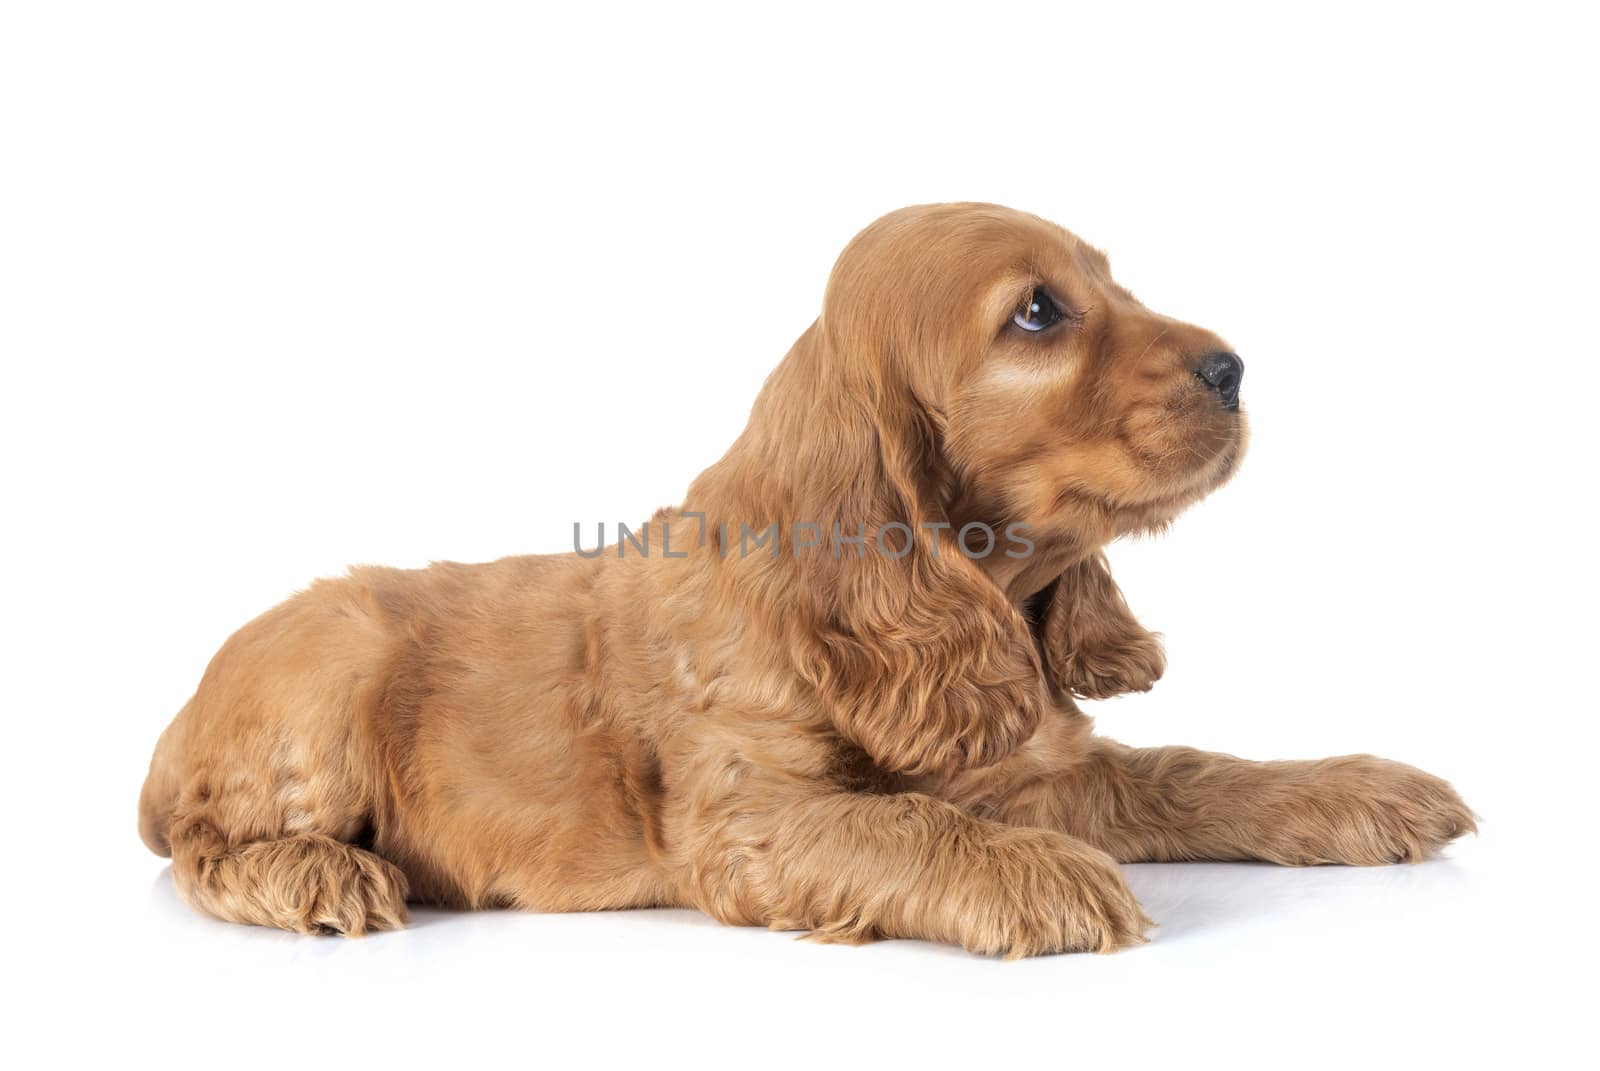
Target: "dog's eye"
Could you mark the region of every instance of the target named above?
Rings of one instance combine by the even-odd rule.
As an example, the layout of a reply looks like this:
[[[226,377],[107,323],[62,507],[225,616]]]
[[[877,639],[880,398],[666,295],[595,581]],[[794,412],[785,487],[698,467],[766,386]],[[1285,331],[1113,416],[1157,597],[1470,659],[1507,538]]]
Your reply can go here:
[[[1032,292],[1026,304],[1013,314],[1013,322],[1021,329],[1031,332],[1041,331],[1064,318],[1064,313],[1045,290],[1036,288]]]

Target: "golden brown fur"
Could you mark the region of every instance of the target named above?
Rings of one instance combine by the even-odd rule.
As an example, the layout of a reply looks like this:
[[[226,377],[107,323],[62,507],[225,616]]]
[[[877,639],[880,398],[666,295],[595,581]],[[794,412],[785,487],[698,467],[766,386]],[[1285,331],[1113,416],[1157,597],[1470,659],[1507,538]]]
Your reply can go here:
[[[1153,314],[1111,279],[1105,257],[1053,224],[992,205],[934,205],[902,210],[872,224],[840,256],[819,316],[769,379],[738,442],[691,486],[684,506],[655,516],[656,553],[542,556],[413,571],[367,567],[313,586],[230,637],[157,747],[140,805],[140,832],[154,851],[170,854],[181,895],[217,917],[296,930],[356,934],[402,924],[407,900],[554,911],[691,904],[726,922],[808,930],[825,939],[923,938],[1006,955],[1117,948],[1141,940],[1149,923],[1119,874],[1117,861],[1202,859],[1371,864],[1420,859],[1474,826],[1470,813],[1442,780],[1370,756],[1264,764],[1180,748],[1137,750],[1095,737],[1073,700],[1148,689],[1164,668],[1160,644],[1131,617],[1100,550],[1118,535],[1159,528],[1230,475],[1245,445],[1244,420],[1194,376],[1198,359],[1227,347],[1207,331]],[[960,528],[1026,523],[1032,554],[970,558],[957,543]],[[800,545],[797,521],[886,536],[904,557]],[[1011,316],[1039,286],[1061,298],[1071,315],[1047,332],[1022,331]],[[778,552],[741,553],[737,533],[781,523]],[[916,532],[908,541],[883,527],[899,520]],[[664,525],[680,558],[660,553]]]

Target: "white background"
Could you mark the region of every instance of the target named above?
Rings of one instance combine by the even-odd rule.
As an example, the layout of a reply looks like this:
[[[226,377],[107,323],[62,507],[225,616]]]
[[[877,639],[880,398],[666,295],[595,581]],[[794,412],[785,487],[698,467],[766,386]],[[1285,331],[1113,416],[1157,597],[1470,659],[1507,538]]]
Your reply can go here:
[[[78,1055],[211,1068],[446,1061],[445,1066],[853,1065],[859,1061],[1391,1066],[1438,1060],[1572,1063],[1593,994],[1594,500],[1596,239],[1592,33],[1561,8],[1077,8],[713,9],[284,3],[10,4],[0,16],[0,444],[3,448],[6,877],[7,1047],[60,1063]],[[1187,743],[1261,758],[1375,751],[1449,776],[1483,817],[1481,837],[1424,866],[1368,870],[1196,865],[1127,868],[1160,931],[1137,951],[1004,964],[904,941],[851,950],[717,926],[690,911],[548,916],[419,914],[413,930],[356,941],[302,938],[194,917],[134,833],[135,800],[153,742],[229,631],[309,580],[357,561],[412,565],[569,548],[572,521],[635,521],[678,496],[736,435],[762,379],[815,314],[832,257],[858,228],[898,205],[948,199],[998,200],[1057,220],[1110,251],[1118,276],[1154,308],[1216,329],[1243,355],[1254,448],[1237,479],[1158,542],[1114,548],[1115,570],[1137,613],[1167,636],[1171,667],[1153,694],[1093,705],[1102,731],[1133,743]]]

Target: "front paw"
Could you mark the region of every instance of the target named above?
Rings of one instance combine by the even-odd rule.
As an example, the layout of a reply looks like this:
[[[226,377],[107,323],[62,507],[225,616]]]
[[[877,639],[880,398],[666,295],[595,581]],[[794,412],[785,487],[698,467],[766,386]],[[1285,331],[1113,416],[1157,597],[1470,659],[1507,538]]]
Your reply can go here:
[[[1146,941],[1145,931],[1153,925],[1127,885],[1118,866],[1108,854],[1049,830],[1011,829],[989,847],[990,859],[951,898],[957,906],[960,943],[970,951],[1009,958],[1073,952],[1111,952]]]
[[[1165,655],[1159,638],[1153,633],[1141,631],[1101,639],[1064,652],[1059,656],[1056,671],[1057,684],[1068,693],[1082,699],[1101,699],[1123,694],[1148,691],[1163,674],[1165,667]]]
[[[1421,861],[1433,856],[1449,842],[1476,829],[1475,816],[1448,782],[1405,764],[1363,755],[1328,759],[1313,764],[1314,774],[1276,816],[1267,817],[1275,828],[1270,851],[1275,861],[1292,865],[1336,864],[1375,865]]]

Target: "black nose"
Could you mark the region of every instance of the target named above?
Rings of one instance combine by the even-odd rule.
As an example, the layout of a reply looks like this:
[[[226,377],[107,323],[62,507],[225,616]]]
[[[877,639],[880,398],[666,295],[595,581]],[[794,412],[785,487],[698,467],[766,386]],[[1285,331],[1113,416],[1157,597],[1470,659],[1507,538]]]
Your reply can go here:
[[[1236,354],[1225,352],[1215,352],[1205,356],[1196,370],[1195,375],[1216,392],[1226,409],[1238,409],[1238,396],[1244,369],[1242,360]]]

